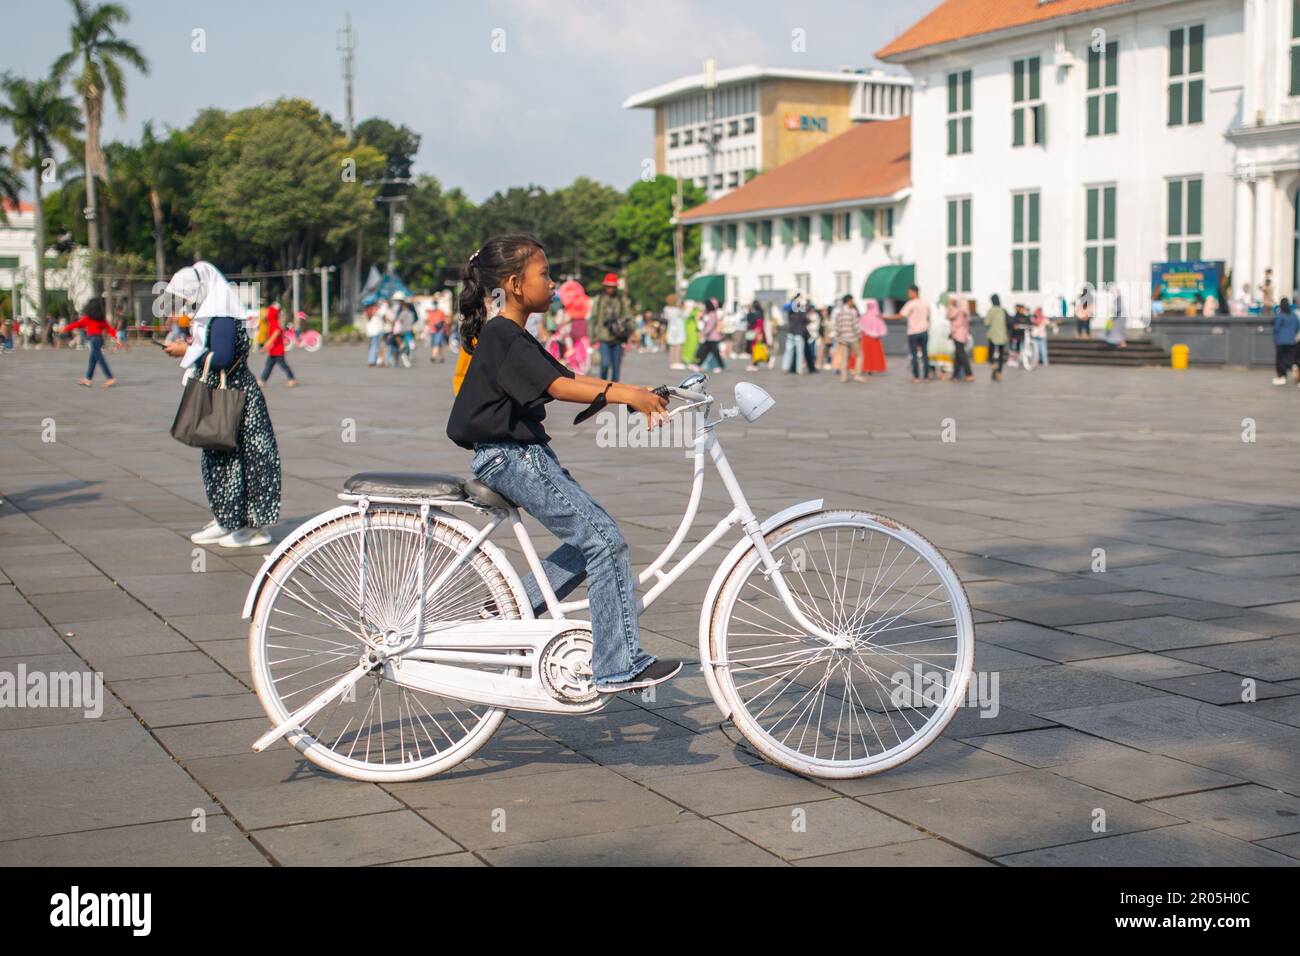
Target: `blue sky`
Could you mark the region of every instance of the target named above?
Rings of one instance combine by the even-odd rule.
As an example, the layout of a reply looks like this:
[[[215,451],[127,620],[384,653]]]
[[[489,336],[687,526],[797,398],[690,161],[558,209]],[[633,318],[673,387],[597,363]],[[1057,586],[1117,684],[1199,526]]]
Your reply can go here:
[[[715,56],[721,68],[749,64],[815,69],[878,66],[870,54],[933,7],[939,0],[813,0],[798,6],[777,0],[491,0],[459,3],[382,0],[207,0],[125,0],[132,19],[124,32],[152,62],[150,76],[128,75],[127,120],[107,116],[106,139],[137,139],[143,120],[183,127],[205,106],[236,109],[286,96],[306,97],[343,122],[343,85],[336,36],[349,10],[357,37],[354,102],[357,121],[376,115],[407,125],[424,136],[415,171],[436,175],[446,186],[461,186],[475,201],[512,185],[562,186],[583,174],[623,189],[638,177],[643,159],[652,154],[652,112],[621,109],[622,101],[633,92],[700,70],[704,57]],[[0,0],[5,39],[0,44],[0,69],[32,77],[44,72],[66,45],[71,8],[60,0]],[[206,31],[206,53],[191,52],[191,34],[197,27]],[[792,52],[791,35],[797,27],[805,31],[807,52]],[[492,52],[493,30],[504,30],[505,52]]]

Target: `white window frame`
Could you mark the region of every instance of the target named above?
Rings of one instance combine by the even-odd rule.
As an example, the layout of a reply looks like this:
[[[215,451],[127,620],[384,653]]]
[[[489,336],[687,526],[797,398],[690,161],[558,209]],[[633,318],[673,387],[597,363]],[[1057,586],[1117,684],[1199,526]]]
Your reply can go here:
[[[1171,176],[1166,179],[1165,200],[1165,228],[1166,234],[1165,253],[1169,261],[1186,261],[1203,259],[1204,250],[1204,226],[1205,204],[1204,179],[1202,175]],[[1200,218],[1199,229],[1195,232],[1189,231],[1188,215],[1190,208],[1190,186],[1193,182],[1198,183],[1200,191]],[[1179,234],[1169,232],[1170,216],[1171,186],[1175,183],[1179,184]],[[1170,246],[1179,246],[1179,255],[1169,257]],[[1196,255],[1191,254],[1194,244]]]
[[[1205,123],[1206,92],[1205,61],[1207,57],[1205,23],[1199,22],[1170,28],[1166,33],[1166,127],[1199,126]],[[1201,31],[1201,70],[1193,72],[1190,64],[1191,31],[1199,27]],[[1182,34],[1183,71],[1176,76],[1171,74],[1173,49],[1172,34]],[[1191,89],[1193,82],[1200,82],[1200,119],[1193,122],[1190,118]],[[1175,85],[1182,87],[1179,92],[1181,117],[1177,123],[1173,122],[1169,110],[1169,95]]]
[[[972,195],[946,196],[944,229],[945,247],[945,280],[948,292],[969,296],[972,292],[973,240],[973,206]],[[955,230],[949,228],[952,221],[952,206],[956,204]],[[965,286],[959,289],[950,286]]]
[[[1092,51],[1090,46],[1084,57],[1084,73],[1085,103],[1084,116],[1085,138],[1119,135],[1119,82],[1120,48],[1118,39],[1105,41],[1099,55],[1099,85],[1095,88],[1089,87],[1088,65]],[[1087,129],[1088,113],[1088,103],[1094,97],[1098,97],[1098,133],[1090,134]],[[1113,132],[1106,132],[1107,98],[1112,95],[1115,99],[1115,128]],[[1110,49],[1114,47],[1115,71],[1115,83],[1107,84],[1107,68],[1111,58]]]
[[[796,290],[802,293],[806,296],[811,294],[811,273],[794,273],[794,281]]]
[[[1042,57],[1038,55],[1022,57],[1012,61],[1011,77],[1012,81],[1012,110],[1013,148],[1022,148],[1030,146],[1044,146],[1046,142],[1046,106],[1042,88]],[[1035,98],[1030,92],[1030,61],[1037,61],[1038,65],[1037,73],[1039,86],[1038,94]],[[1018,64],[1022,64],[1023,96],[1018,101],[1015,97],[1015,72]],[[1023,142],[1016,144],[1014,138],[1016,114],[1023,112],[1022,125]]]
[[[973,149],[973,69],[965,69],[947,73],[945,91],[947,111],[946,115],[947,125],[945,129],[947,156],[969,155]],[[956,107],[954,110],[952,91],[955,79],[956,92]]]
[[[1109,282],[1116,280],[1118,273],[1118,214],[1120,206],[1118,196],[1118,183],[1112,182],[1093,183],[1084,185],[1084,239],[1083,248],[1084,260],[1083,267],[1086,281],[1092,283],[1094,288],[1099,288]],[[1097,238],[1089,239],[1087,235],[1088,217],[1088,193],[1093,190],[1097,190]],[[1114,190],[1115,197],[1114,206],[1115,220],[1112,224],[1111,237],[1106,239],[1105,194],[1106,189]],[[1088,251],[1096,249],[1096,276],[1088,274]],[[1110,278],[1106,278],[1106,249],[1112,250],[1111,262],[1112,274]]]
[[[1042,265],[1041,244],[1042,193],[1038,188],[1012,191],[1012,253],[1011,292],[1041,292],[1041,269]],[[1014,227],[1015,217],[1015,204],[1018,197],[1022,205],[1022,232],[1020,240],[1016,240]],[[1015,279],[1015,259],[1018,254],[1020,258],[1021,285],[1017,287]],[[1030,269],[1031,260],[1037,257],[1037,269]],[[1030,212],[1037,206],[1037,217],[1033,217]],[[1038,198],[1035,203],[1030,196]]]

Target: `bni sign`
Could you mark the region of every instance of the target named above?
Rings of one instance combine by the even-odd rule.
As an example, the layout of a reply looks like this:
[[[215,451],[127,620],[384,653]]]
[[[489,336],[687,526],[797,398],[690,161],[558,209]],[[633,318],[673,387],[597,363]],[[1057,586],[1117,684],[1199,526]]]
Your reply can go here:
[[[811,131],[828,132],[828,118],[824,116],[813,116],[791,113],[785,115],[785,126],[787,130],[800,132]]]

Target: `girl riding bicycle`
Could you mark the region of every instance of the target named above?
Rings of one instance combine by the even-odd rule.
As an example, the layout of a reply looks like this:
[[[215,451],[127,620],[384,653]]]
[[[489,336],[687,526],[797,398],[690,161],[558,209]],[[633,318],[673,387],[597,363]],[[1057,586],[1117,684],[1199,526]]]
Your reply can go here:
[[[666,400],[648,388],[577,374],[556,360],[524,329],[529,313],[546,311],[556,293],[544,248],[534,238],[522,235],[495,236],[469,257],[459,304],[461,340],[473,356],[450,413],[446,434],[459,446],[475,451],[470,470],[479,481],[524,509],[564,542],[541,562],[558,598],[588,578],[593,644],[592,679],[595,689],[603,694],[639,689],[671,679],[682,667],[679,661],[658,660],[640,648],[636,597],[628,547],[612,517],[577,483],[551,449],[543,423],[546,403],[554,399],[580,403],[623,403],[645,415],[653,428],[666,408]],[[522,582],[536,614],[547,607],[535,577],[531,573]],[[489,318],[489,299],[500,309]]]

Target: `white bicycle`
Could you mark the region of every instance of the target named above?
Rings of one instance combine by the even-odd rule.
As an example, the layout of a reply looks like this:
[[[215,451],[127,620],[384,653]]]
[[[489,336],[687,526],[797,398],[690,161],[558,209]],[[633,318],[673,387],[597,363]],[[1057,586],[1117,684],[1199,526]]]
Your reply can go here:
[[[251,677],[272,726],[252,747],[258,752],[283,736],[316,765],[352,779],[393,782],[424,778],[453,767],[481,748],[511,709],[578,716],[598,712],[613,698],[592,688],[590,623],[568,616],[589,607],[588,600],[561,602],[555,597],[516,506],[478,481],[445,475],[365,473],[348,478],[339,497],[348,503],[305,522],[267,558],[246,596]],[[886,517],[852,509],[824,509],[822,499],[803,501],[760,521],[752,511],[717,438],[717,427],[740,416],[752,422],[774,403],[765,391],[748,381],[736,385],[736,404],[708,422],[707,377],[699,373],[662,393],[682,402],[668,414],[691,413],[693,491],[679,527],[658,557],[639,574],[639,614],[736,527],[743,533],[711,579],[699,622],[699,658],[708,689],[722,714],[766,760],[798,773],[823,778],[862,777],[890,769],[914,757],[939,736],[965,698],[974,663],[974,624],[962,583],[942,554],[920,534]],[[733,501],[730,513],[667,570],[695,520],[708,456]],[[548,617],[535,617],[516,569],[488,536],[508,521],[545,597]],[[488,519],[477,528],[461,514]]]

